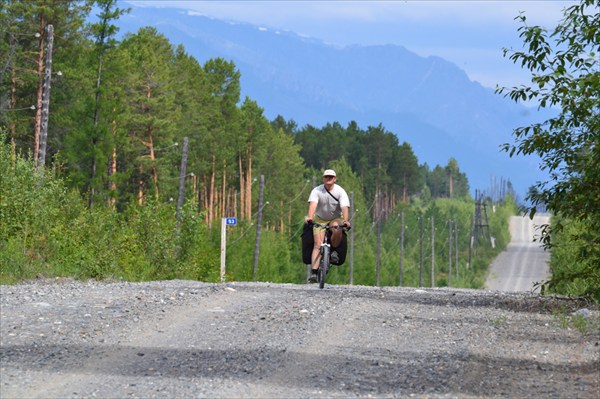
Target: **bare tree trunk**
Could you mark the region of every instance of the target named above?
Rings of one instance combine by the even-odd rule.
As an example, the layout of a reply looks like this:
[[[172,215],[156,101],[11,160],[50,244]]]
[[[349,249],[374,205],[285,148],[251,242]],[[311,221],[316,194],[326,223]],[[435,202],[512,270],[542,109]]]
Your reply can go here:
[[[153,141],[153,130],[152,126],[148,126],[148,141],[147,145],[150,152],[149,157],[151,161],[155,161],[155,157]],[[154,185],[155,198],[157,201],[159,196],[158,185],[158,178],[156,166],[155,167],[154,162],[152,162],[151,174]]]
[[[142,165],[139,165],[139,171],[138,190],[138,203],[140,206],[143,205],[144,201],[144,195],[143,191],[144,187],[143,178],[143,169]]]
[[[243,165],[241,152],[238,152],[238,164],[239,174],[240,196],[240,218],[244,220],[246,216],[245,211],[245,205],[244,207],[245,201],[245,177],[243,169]]]
[[[45,40],[45,25],[44,18],[40,17],[40,29],[39,48],[37,66],[38,81],[36,99],[36,110],[34,134],[34,144],[33,159],[37,160],[38,158],[40,142],[41,122],[42,116],[43,91],[44,69],[44,64],[45,50],[44,52]]]
[[[194,193],[194,195],[197,191],[197,176],[194,174],[193,173],[192,180],[192,193]],[[198,198],[195,194],[193,197],[193,205],[197,205],[198,201]]]
[[[112,152],[109,169],[109,198],[108,203],[111,208],[115,208],[116,204],[116,199],[115,197],[117,189],[116,184],[113,178],[116,174],[117,168],[117,155],[116,146],[114,146]]]
[[[98,65],[96,86],[95,103],[94,115],[93,119],[95,134],[97,131],[99,116],[100,90],[102,69],[103,53],[104,37],[102,37],[100,45],[102,49],[101,50],[99,56],[99,61]],[[97,137],[95,135],[92,139],[93,161],[91,170],[90,193],[88,205],[91,208],[93,204],[95,192],[94,181],[96,177],[97,173],[97,159],[95,149],[97,141]]]
[[[17,83],[16,70],[13,68],[11,72],[11,91],[9,105],[9,109],[15,109],[16,103],[16,94],[17,90],[16,87]],[[11,138],[11,143],[16,144],[16,125],[13,121],[9,126],[9,130]]]
[[[226,213],[226,199],[227,201],[226,192],[226,159],[225,161],[224,159],[223,164],[222,182],[221,189],[222,194],[221,197],[222,197],[221,204],[221,217],[225,217]]]
[[[212,164],[210,180],[209,186],[208,201],[208,224],[210,228],[214,219],[214,199],[215,195],[214,191],[215,177],[215,155],[213,155],[212,160]]]
[[[251,150],[249,147],[247,150],[247,165],[245,183],[246,181],[245,201],[246,205],[246,220],[250,220],[252,216],[252,205],[251,201],[252,193],[252,157]]]
[[[380,194],[380,188],[378,183],[376,183],[375,192],[375,199],[373,209],[373,220],[377,220],[377,219],[379,215],[379,206],[378,197]]]
[[[408,201],[407,178],[406,174],[407,173],[403,174],[403,188],[402,201],[403,203],[407,203]]]
[[[223,216],[222,213],[222,193],[220,187],[219,190],[215,190],[215,209],[214,220],[218,222]],[[219,183],[217,182],[216,181],[215,186],[216,188],[216,183]],[[215,178],[216,180],[216,175]]]
[[[147,145],[149,149],[150,153],[150,160],[153,161],[155,160],[155,157],[153,141],[153,128],[150,124],[147,128],[148,137],[148,141]],[[159,196],[158,185],[158,179],[156,165],[155,167],[154,162],[152,162],[152,168],[151,173],[154,184],[155,198],[157,201]],[[150,82],[147,82],[147,97],[149,100],[152,96]]]
[[[203,175],[202,180],[202,182],[199,188],[198,196],[199,198],[198,211],[207,210],[208,208],[208,193],[207,191],[208,187],[206,179],[206,175]],[[204,220],[207,225],[208,223],[208,212],[204,212]]]
[[[116,199],[115,197],[117,188],[114,180],[117,170],[117,150],[116,145],[113,145],[112,153],[111,157],[109,161],[108,175],[109,179],[108,185],[109,193],[110,193],[108,203],[110,207],[114,209],[116,204]],[[112,132],[113,138],[116,137],[116,133],[117,127],[116,120],[113,119],[112,124]],[[114,108],[112,112],[115,112]]]
[[[280,218],[279,232],[283,232],[285,228],[284,219],[285,216],[283,212],[282,211]],[[282,201],[281,200],[280,205],[281,210],[285,209],[284,208],[284,202]]]
[[[95,150],[94,152],[92,164],[91,168],[90,187],[90,191],[88,199],[88,207],[91,208],[93,207],[94,197],[95,196],[94,179],[96,178],[97,172],[97,158],[95,154]],[[95,140],[92,140],[93,142],[92,146],[94,150],[96,145]]]
[[[233,197],[233,206],[234,216],[238,217],[236,213],[238,208],[237,200],[238,196],[236,192],[234,190]]]

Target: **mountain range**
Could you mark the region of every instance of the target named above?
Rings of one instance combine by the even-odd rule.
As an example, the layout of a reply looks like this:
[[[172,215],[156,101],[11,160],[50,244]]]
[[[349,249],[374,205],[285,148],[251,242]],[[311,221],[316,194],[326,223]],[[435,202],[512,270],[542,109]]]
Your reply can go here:
[[[344,126],[353,120],[363,129],[381,124],[385,129],[396,134],[401,144],[404,140],[411,145],[421,164],[445,166],[450,158],[455,158],[468,178],[472,190],[488,190],[492,179],[509,179],[521,199],[531,185],[544,177],[535,158],[510,157],[499,149],[503,143],[512,142],[512,129],[547,118],[538,111],[513,102],[470,79],[458,66],[439,57],[422,57],[398,45],[336,47],[313,38],[304,37],[289,31],[279,31],[244,23],[220,20],[171,8],[134,7],[130,13],[119,20],[120,34],[134,33],[142,26],[154,26],[175,45],[182,44],[187,52],[201,63],[209,59],[219,57],[233,61],[241,75],[242,100],[247,95],[264,109],[264,115],[271,120],[280,115],[287,120],[293,120],[301,127],[308,125],[320,127],[337,121]]]

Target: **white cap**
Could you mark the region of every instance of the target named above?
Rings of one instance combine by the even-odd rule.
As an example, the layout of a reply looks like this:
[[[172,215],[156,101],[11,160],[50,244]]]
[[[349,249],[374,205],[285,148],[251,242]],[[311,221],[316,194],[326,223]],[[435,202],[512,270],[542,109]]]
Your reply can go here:
[[[336,172],[335,171],[331,169],[328,169],[323,172],[323,176],[334,176],[334,177],[336,176]]]

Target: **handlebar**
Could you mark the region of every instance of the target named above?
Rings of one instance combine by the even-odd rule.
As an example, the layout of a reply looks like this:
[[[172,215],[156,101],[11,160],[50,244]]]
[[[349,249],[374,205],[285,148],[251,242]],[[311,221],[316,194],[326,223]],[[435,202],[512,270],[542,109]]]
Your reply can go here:
[[[323,228],[326,230],[335,229],[340,229],[343,231],[348,231],[352,228],[351,226],[347,227],[343,226],[344,225],[333,226],[319,223],[312,221],[308,223],[308,224],[312,226],[315,226]]]

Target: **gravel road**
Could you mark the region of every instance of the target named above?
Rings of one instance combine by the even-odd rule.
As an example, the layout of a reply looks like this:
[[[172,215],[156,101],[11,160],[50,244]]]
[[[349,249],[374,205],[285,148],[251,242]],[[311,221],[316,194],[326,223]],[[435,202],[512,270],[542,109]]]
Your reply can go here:
[[[487,289],[509,292],[530,291],[539,292],[539,287],[534,284],[547,280],[549,276],[549,268],[547,263],[550,257],[550,253],[544,250],[539,240],[541,235],[541,225],[550,223],[550,216],[546,214],[536,214],[532,220],[527,216],[511,216],[509,222],[509,229],[511,236],[511,241],[504,252],[498,255],[491,265],[489,274],[485,285]]]
[[[314,285],[269,284],[265,283],[211,284],[189,281],[167,281],[147,283],[114,283],[66,280],[37,280],[15,286],[1,286],[0,396],[4,399],[28,397],[47,398],[152,398],[179,397],[246,398],[415,397],[598,398],[600,394],[599,309],[571,299],[539,297],[534,294],[448,289],[383,288],[355,286],[328,286],[322,291]],[[565,317],[555,314],[558,308],[563,316],[579,311],[595,328],[585,330],[563,326]]]

